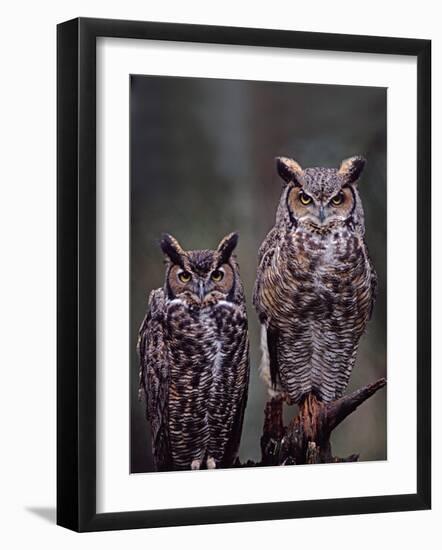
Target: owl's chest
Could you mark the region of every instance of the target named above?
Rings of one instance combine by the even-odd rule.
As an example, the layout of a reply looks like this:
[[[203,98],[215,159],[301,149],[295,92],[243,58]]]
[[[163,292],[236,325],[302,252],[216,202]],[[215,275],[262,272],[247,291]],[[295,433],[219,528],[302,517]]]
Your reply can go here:
[[[199,353],[203,353],[204,348],[209,348],[213,346],[213,342],[216,338],[216,326],[215,319],[207,313],[195,308],[190,307],[184,302],[180,300],[174,300],[169,303],[166,318],[166,331],[169,347],[172,351],[181,352],[184,350],[189,356]]]
[[[275,250],[268,288],[269,298],[273,303],[274,310],[282,312],[286,320],[300,311],[318,314],[330,315],[334,307],[343,297],[350,298],[358,292],[358,285],[368,285],[365,257],[359,238],[351,232],[343,228],[324,235],[317,235],[307,231],[299,230],[286,236]]]
[[[285,264],[289,271],[293,271],[306,276],[311,274],[313,279],[320,282],[322,276],[327,276],[333,273],[339,274],[343,279],[350,275],[351,269],[357,264],[362,255],[362,244],[358,236],[345,227],[322,234],[310,232],[302,228],[288,236],[282,244],[279,252],[280,256],[280,264]]]
[[[235,313],[235,308],[229,304],[220,304],[214,305],[209,308],[197,309],[192,308],[183,302],[176,301],[170,304],[166,318],[166,331],[169,344],[169,350],[173,359],[172,364],[179,368],[188,367],[193,369],[208,368],[216,361],[224,346],[227,335],[227,329],[232,323]]]

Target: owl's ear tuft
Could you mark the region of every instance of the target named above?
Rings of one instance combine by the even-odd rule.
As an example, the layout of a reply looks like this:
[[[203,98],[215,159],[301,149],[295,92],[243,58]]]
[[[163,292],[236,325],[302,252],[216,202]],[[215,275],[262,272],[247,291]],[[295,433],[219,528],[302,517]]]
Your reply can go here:
[[[163,252],[170,260],[174,264],[179,265],[183,267],[185,252],[180,245],[176,239],[172,236],[168,234],[163,234],[160,243],[161,248]]]
[[[303,172],[301,167],[295,160],[285,157],[277,157],[276,162],[277,170],[280,177],[287,183],[293,182],[297,187],[302,184]]]
[[[342,162],[338,172],[344,179],[346,183],[351,184],[358,180],[361,174],[366,163],[366,159],[364,157],[357,155],[344,160]]]
[[[227,263],[238,243],[239,236],[238,233],[233,232],[224,237],[221,241],[218,246],[217,251],[220,257],[221,264],[223,263]]]

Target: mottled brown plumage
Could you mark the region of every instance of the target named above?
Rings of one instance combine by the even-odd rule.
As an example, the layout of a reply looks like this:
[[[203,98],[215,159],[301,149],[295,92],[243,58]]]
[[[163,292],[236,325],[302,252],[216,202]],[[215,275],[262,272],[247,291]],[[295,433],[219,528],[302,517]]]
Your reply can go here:
[[[259,250],[259,264],[253,300],[262,324],[262,375],[268,384],[271,392],[282,392],[289,403],[299,403],[303,396],[311,392],[324,402],[330,402],[340,397],[346,388],[356,357],[359,341],[370,317],[375,299],[377,281],[364,238],[365,229],[363,209],[356,183],[365,163],[363,157],[353,157],[342,162],[340,169],[320,168],[302,169],[293,159],[277,158],[277,169],[285,183],[277,212],[275,225],[268,234]]]
[[[147,401],[147,414],[152,430],[152,445],[156,468],[160,470],[171,470],[228,467],[233,465],[237,457],[247,397],[249,369],[249,350],[246,313],[243,290],[236,261],[232,253],[237,243],[237,234],[231,234],[223,239],[216,250],[184,251],[174,237],[165,234],[161,243],[167,262],[164,288],[152,291],[149,301],[149,309],[140,329],[138,346],[140,358],[140,388]]]

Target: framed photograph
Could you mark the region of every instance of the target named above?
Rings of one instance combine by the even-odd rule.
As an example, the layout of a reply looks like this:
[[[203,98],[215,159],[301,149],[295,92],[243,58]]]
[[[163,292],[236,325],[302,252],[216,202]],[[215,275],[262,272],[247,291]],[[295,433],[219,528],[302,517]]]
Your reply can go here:
[[[77,532],[428,509],[431,505],[430,210],[430,86],[431,42],[426,40],[80,18],[58,25],[58,244],[57,523]]]

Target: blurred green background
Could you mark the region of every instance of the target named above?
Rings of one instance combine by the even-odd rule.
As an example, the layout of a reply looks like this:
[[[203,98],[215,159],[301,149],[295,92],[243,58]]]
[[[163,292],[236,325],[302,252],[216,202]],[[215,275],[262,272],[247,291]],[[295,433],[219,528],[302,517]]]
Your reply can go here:
[[[357,154],[363,154],[368,161],[359,186],[366,214],[367,241],[379,278],[379,293],[373,317],[361,342],[357,363],[350,380],[349,391],[386,375],[386,89],[381,88],[167,77],[132,75],[130,83],[131,193],[131,322],[130,331],[131,353],[131,473],[152,471],[149,428],[145,416],[145,405],[137,399],[138,378],[137,333],[145,312],[150,291],[164,284],[164,264],[158,241],[163,232],[172,233],[186,249],[214,248],[225,234],[235,229],[240,235],[237,253],[247,300],[251,353],[251,374],[248,403],[240,451],[240,460],[260,460],[260,441],[266,392],[258,376],[259,355],[259,324],[251,300],[257,265],[258,248],[273,223],[282,185],[275,169],[274,157],[282,155],[294,158],[304,167],[319,166],[338,167],[342,159]],[[383,389],[364,404],[335,430],[332,437],[333,453],[339,457],[360,452],[360,460],[386,460],[386,390]],[[296,411],[295,407],[286,407],[287,421]]]

